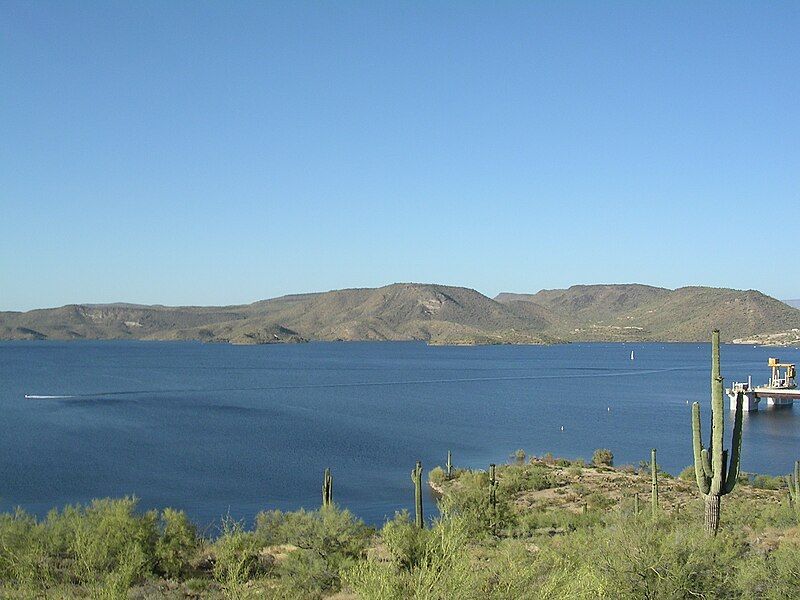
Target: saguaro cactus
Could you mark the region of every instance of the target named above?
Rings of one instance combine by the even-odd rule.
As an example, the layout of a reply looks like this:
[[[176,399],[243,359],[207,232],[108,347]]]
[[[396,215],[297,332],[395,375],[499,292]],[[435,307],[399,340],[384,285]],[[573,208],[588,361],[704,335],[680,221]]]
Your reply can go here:
[[[799,521],[800,519],[800,461],[795,461],[794,470],[794,474],[788,475],[786,479],[788,484],[790,501],[796,513]]]
[[[657,451],[654,447],[651,451],[651,459],[650,463],[651,471],[651,503],[652,515],[655,519],[657,515],[659,502],[658,499],[658,473],[656,455]]]
[[[417,461],[414,469],[411,473],[411,479],[415,486],[415,510],[416,514],[415,521],[416,526],[420,528],[424,528],[423,504],[422,497],[422,477],[423,469],[420,461]]]
[[[491,525],[493,533],[496,533],[497,525],[497,493],[498,483],[496,477],[496,464],[490,464],[489,469],[489,501],[491,509],[492,521]]]
[[[322,507],[330,507],[333,503],[332,487],[333,485],[331,472],[329,468],[325,468],[324,477],[322,488]]]
[[[449,480],[452,476],[452,467],[451,452],[449,449],[447,455],[446,471],[446,475]]]
[[[639,514],[640,510],[639,494],[638,493],[634,493],[633,500],[633,506],[634,514],[637,515]]]
[[[742,433],[743,397],[741,392],[737,394],[732,441],[732,453],[728,464],[728,451],[723,449],[725,411],[723,397],[723,379],[720,374],[719,341],[719,330],[714,330],[712,334],[711,404],[712,412],[712,423],[709,449],[704,448],[702,444],[700,409],[699,403],[695,402],[692,407],[692,419],[694,462],[697,485],[705,501],[705,527],[707,534],[716,535],[719,525],[720,501],[721,497],[730,493],[734,488],[739,472]]]

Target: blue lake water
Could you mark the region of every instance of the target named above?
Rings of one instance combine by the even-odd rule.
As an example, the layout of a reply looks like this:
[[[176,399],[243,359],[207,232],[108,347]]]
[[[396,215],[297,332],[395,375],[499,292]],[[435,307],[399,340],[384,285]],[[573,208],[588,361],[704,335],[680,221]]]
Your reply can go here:
[[[419,343],[316,343],[297,345],[241,346],[148,342],[0,342],[0,511],[19,506],[36,513],[97,497],[136,495],[144,508],[171,506],[186,510],[199,524],[210,524],[226,513],[249,522],[260,509],[318,507],[324,467],[333,468],[335,501],[375,525],[401,508],[413,508],[413,490],[409,473],[418,458],[427,469],[444,462],[449,448],[457,466],[484,467],[490,462],[503,462],[518,447],[531,453],[590,458],[595,447],[611,448],[618,464],[636,464],[657,446],[662,467],[674,473],[691,463],[690,402],[702,401],[704,427],[709,423],[710,348],[708,344],[578,344],[547,346],[432,347]],[[774,474],[787,473],[800,453],[800,406],[745,415],[743,469]],[[755,383],[766,381],[769,355],[800,364],[800,350],[723,346],[723,374],[729,382],[753,374]],[[75,397],[26,400],[24,394]]]

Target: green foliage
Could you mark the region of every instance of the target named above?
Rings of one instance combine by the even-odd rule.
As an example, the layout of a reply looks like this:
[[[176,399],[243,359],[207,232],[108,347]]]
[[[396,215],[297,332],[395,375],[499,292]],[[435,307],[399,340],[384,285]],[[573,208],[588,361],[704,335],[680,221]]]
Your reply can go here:
[[[481,579],[471,562],[469,548],[470,541],[469,526],[463,517],[452,517],[437,521],[432,529],[426,536],[420,559],[409,568],[404,568],[397,563],[371,559],[362,562],[345,571],[342,576],[359,598],[402,600],[408,599],[445,600],[455,598],[466,600],[485,598],[480,589]]]
[[[592,458],[592,464],[596,466],[613,466],[614,454],[608,449],[601,448],[594,451]]]
[[[526,457],[526,452],[521,448],[512,453],[511,458],[518,464],[524,464]]]
[[[443,514],[460,517],[463,526],[468,528],[470,535],[480,539],[492,533],[495,528],[501,529],[511,525],[514,519],[514,514],[509,505],[507,495],[502,493],[497,494],[497,506],[492,508],[490,493],[490,483],[488,473],[465,471],[459,474],[457,488],[446,492],[439,505],[440,510]],[[502,487],[502,478],[499,483]]]
[[[88,506],[68,506],[61,513],[53,511],[41,522],[21,511],[0,517],[0,580],[33,590],[43,590],[53,585],[77,583],[99,597],[114,597],[124,593],[134,582],[150,574],[155,564],[155,548],[159,535],[156,512],[136,514],[136,499],[126,498],[118,500],[95,500]]]
[[[696,474],[694,465],[689,465],[682,470],[678,476],[679,479],[686,481],[695,481]]]
[[[572,478],[576,478],[580,476],[582,472],[582,468],[577,466],[570,466],[567,471],[568,476]]]
[[[427,542],[431,534],[428,530],[420,529],[413,524],[407,510],[396,514],[394,519],[386,523],[380,532],[380,539],[393,559],[401,569],[410,570],[420,565],[423,559]]]
[[[189,572],[189,563],[198,549],[200,541],[197,535],[196,527],[191,523],[184,512],[166,508],[161,515],[161,535],[155,544],[155,561],[159,572],[167,577],[177,579]]]
[[[223,520],[222,533],[215,543],[213,548],[215,559],[213,572],[215,578],[223,587],[229,597],[236,598],[243,594],[247,581],[257,575],[259,564],[259,541],[254,533],[245,531],[239,522],[227,518]]]
[[[755,488],[771,490],[776,490],[784,488],[785,484],[783,478],[766,475],[754,475],[752,479],[748,482]]]
[[[332,506],[313,511],[259,513],[253,532],[227,518],[216,541],[203,540],[182,511],[137,513],[133,499],[95,501],[88,506],[69,507],[39,520],[21,511],[0,515],[0,598],[18,599],[192,597],[237,599],[316,600],[334,595],[370,599],[481,600],[654,599],[712,598],[777,600],[795,598],[800,574],[800,538],[794,510],[780,493],[743,488],[726,499],[726,520],[716,537],[701,535],[702,500],[695,500],[670,513],[633,514],[631,493],[645,482],[634,480],[635,488],[621,487],[635,479],[615,473],[601,474],[611,487],[602,490],[590,479],[600,474],[590,470],[581,484],[565,485],[564,471],[536,463],[497,467],[496,508],[492,506],[489,472],[458,471],[446,486],[439,519],[428,529],[420,529],[406,511],[396,514],[377,534],[348,512]],[[661,484],[668,499],[682,484]],[[152,581],[163,576],[178,582],[166,584]],[[534,494],[553,486],[554,492]]]
[[[437,466],[429,471],[428,480],[435,485],[440,485],[444,483],[447,479],[447,475],[445,471],[441,467]]]
[[[289,545],[297,548],[289,553],[288,558],[276,567],[276,574],[291,583],[294,588],[303,590],[307,597],[338,589],[340,571],[364,556],[373,531],[348,511],[331,506],[317,511],[309,512],[302,510],[295,512],[270,511],[261,513],[256,517],[256,527],[254,535],[259,547],[268,547],[280,545]]]
[[[508,465],[499,470],[499,492],[502,497],[507,497],[523,490],[527,490],[536,491],[551,488],[556,483],[550,469],[537,465]]]

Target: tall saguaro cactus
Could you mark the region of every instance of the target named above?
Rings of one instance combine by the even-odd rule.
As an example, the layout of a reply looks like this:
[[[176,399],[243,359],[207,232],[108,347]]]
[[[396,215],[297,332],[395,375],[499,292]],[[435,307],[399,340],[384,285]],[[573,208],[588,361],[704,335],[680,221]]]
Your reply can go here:
[[[794,470],[794,474],[787,475],[787,483],[789,488],[790,500],[799,520],[800,520],[800,461],[795,461]]]
[[[496,464],[490,464],[489,469],[489,500],[492,513],[492,522],[491,524],[493,533],[496,533],[497,525],[497,493],[498,483],[496,477]]]
[[[732,451],[728,462],[728,451],[723,448],[725,412],[723,396],[723,379],[720,374],[719,341],[719,330],[714,330],[712,334],[711,404],[712,414],[712,423],[709,449],[702,446],[700,410],[699,403],[695,402],[692,407],[692,419],[694,462],[697,485],[705,501],[705,527],[707,534],[716,535],[719,525],[720,501],[721,497],[728,494],[734,489],[739,473],[742,433],[743,397],[741,392],[737,394],[732,441]]]
[[[333,485],[331,472],[329,468],[325,468],[324,477],[322,489],[322,507],[330,507],[333,503],[333,496],[332,487]]]
[[[449,449],[447,453],[446,474],[446,475],[449,480],[452,476],[452,459],[451,452]]]
[[[654,447],[651,451],[651,503],[652,515],[655,519],[657,515],[659,503],[658,494],[659,493],[658,486],[657,460],[656,459],[657,450]]]
[[[423,469],[420,461],[417,461],[414,469],[411,473],[411,479],[415,486],[415,523],[418,528],[424,528],[423,504],[422,497],[422,477]]]

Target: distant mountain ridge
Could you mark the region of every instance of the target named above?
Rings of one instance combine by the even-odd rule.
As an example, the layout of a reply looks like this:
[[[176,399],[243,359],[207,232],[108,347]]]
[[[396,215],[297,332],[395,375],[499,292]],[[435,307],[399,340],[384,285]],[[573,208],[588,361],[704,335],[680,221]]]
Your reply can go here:
[[[607,285],[576,285],[567,289],[543,290],[535,294],[499,294],[495,299],[502,303],[530,302],[546,310],[550,315],[551,323],[544,332],[558,332],[564,339],[578,341],[600,340],[641,341],[701,341],[707,339],[709,330],[716,327],[720,329],[725,340],[730,340],[789,331],[800,327],[800,310],[755,290],[739,290],[693,286],[673,290],[637,284],[611,284]]]
[[[190,340],[252,344],[325,340],[419,340],[434,344],[548,343],[562,341],[705,341],[711,328],[719,327],[727,340],[765,336],[800,328],[800,311],[762,293],[719,288],[689,287],[673,290],[637,284],[578,285],[562,290],[542,290],[535,294],[500,293],[494,300],[470,288],[432,284],[399,283],[377,288],[360,288],[284,296],[243,305],[219,307],[188,307],[146,306],[126,303],[73,305],[25,312],[0,312],[0,339],[115,339]]]

